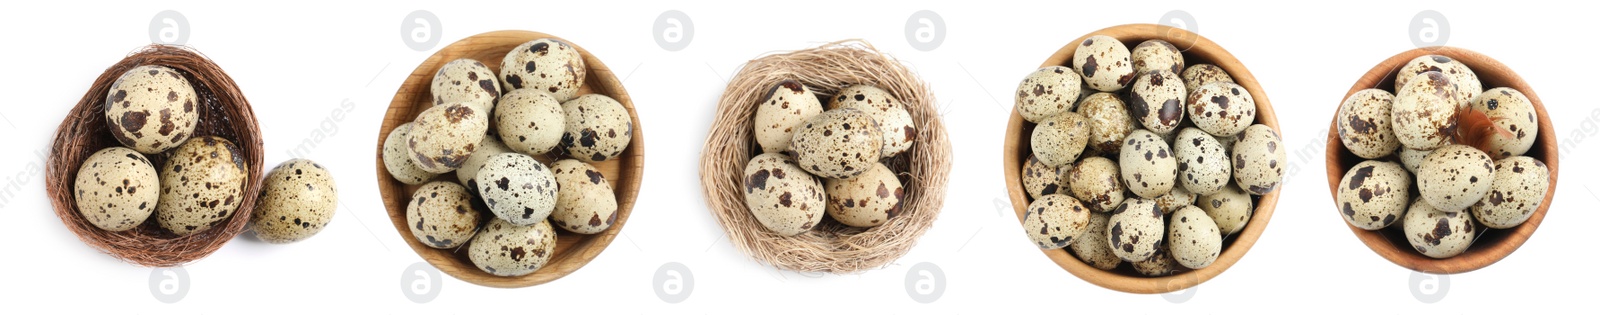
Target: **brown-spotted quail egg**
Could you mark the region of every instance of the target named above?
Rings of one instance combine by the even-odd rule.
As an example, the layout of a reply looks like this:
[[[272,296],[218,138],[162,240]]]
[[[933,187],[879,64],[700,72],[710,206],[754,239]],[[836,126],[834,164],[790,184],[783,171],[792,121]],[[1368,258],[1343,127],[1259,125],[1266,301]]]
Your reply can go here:
[[[1207,267],[1217,259],[1222,247],[1222,236],[1214,220],[1202,210],[1191,205],[1182,208],[1173,213],[1170,220],[1166,242],[1169,246],[1170,256],[1184,267],[1197,269]]]
[[[1495,174],[1490,190],[1485,197],[1471,207],[1472,216],[1487,227],[1499,229],[1506,229],[1519,225],[1528,219],[1540,206],[1544,200],[1549,184],[1549,172],[1547,166],[1539,160],[1524,156],[1517,156],[1498,160],[1495,165]]]
[[[1120,175],[1120,168],[1115,162],[1107,158],[1096,156],[1091,156],[1081,160],[1067,172],[1068,188],[1073,196],[1079,199],[1092,209],[1101,212],[1109,212],[1122,203],[1125,198],[1125,188],[1122,183]]]
[[[1197,90],[1202,86],[1213,83],[1220,82],[1235,83],[1233,79],[1224,69],[1212,64],[1197,64],[1189,66],[1182,71],[1180,77],[1185,84],[1186,91],[1192,91]]]
[[[476,177],[480,170],[486,165],[490,158],[500,154],[513,152],[512,150],[501,143],[497,136],[486,136],[479,145],[454,173],[456,175],[458,182],[468,189],[469,193],[476,194],[480,192]]]
[[[1423,200],[1420,199],[1413,201],[1403,220],[1403,230],[1408,241],[1418,252],[1433,258],[1447,258],[1455,256],[1466,251],[1474,240],[1475,232],[1475,227],[1470,211],[1445,212],[1438,209]]]
[[[199,99],[191,82],[174,69],[156,65],[145,65],[133,68],[124,73],[111,85],[104,105],[107,128],[122,145],[145,154],[160,153],[181,144],[192,135],[199,118]]]
[[[552,94],[559,102],[565,102],[575,98],[586,78],[587,70],[584,60],[576,48],[560,40],[545,38],[524,43],[511,50],[502,61],[499,76],[504,90],[516,90],[526,88],[543,91]]]
[[[481,62],[471,59],[464,58],[451,61],[442,66],[436,73],[432,80],[431,92],[434,97],[434,106],[457,102],[469,104],[486,113],[491,111],[502,91],[494,72]]]
[[[438,175],[423,169],[412,160],[408,145],[409,135],[414,125],[411,121],[393,128],[386,137],[382,156],[385,168],[392,177],[401,182],[408,185],[418,185],[424,183]]]
[[[1122,142],[1132,131],[1139,128],[1124,102],[1113,93],[1105,92],[1091,94],[1079,104],[1076,112],[1084,116],[1089,122],[1088,146],[1100,152],[1109,153],[1118,153]]]
[[[1216,136],[1233,136],[1241,132],[1255,121],[1256,107],[1252,96],[1244,87],[1230,82],[1219,82],[1200,86],[1197,90],[1192,90],[1187,97],[1188,116],[1199,129]]]
[[[1416,173],[1418,189],[1422,198],[1439,211],[1456,212],[1466,209],[1480,200],[1490,189],[1495,176],[1494,161],[1486,154],[1473,147],[1462,145],[1447,145],[1434,151],[1424,158]]]
[[[1047,119],[1036,125],[1032,132],[1030,144],[1035,156],[1046,166],[1061,166],[1077,160],[1088,142],[1089,123],[1081,114],[1070,112],[1065,112]]]
[[[1057,167],[1046,166],[1039,162],[1036,157],[1030,155],[1028,160],[1023,163],[1023,186],[1029,197],[1037,199],[1047,195],[1059,193],[1066,193],[1066,174],[1070,173],[1072,164],[1070,163]]]
[[[1175,74],[1182,72],[1185,63],[1181,52],[1173,45],[1165,40],[1151,39],[1138,44],[1131,52],[1131,59],[1133,63],[1134,73],[1146,73],[1152,71],[1165,69]]]
[[[1113,37],[1102,35],[1097,35],[1084,40],[1075,51],[1073,59],[1073,67],[1087,84],[1092,88],[1099,91],[1112,92],[1120,90],[1133,82],[1136,76],[1131,59],[1131,53],[1123,43]]]
[[[157,170],[148,159],[136,151],[123,147],[109,147],[98,151],[89,156],[80,167],[74,181],[75,203],[80,214],[93,225],[101,229],[114,232],[129,230],[145,222],[158,205],[160,188]]]
[[[1336,118],[1338,134],[1342,144],[1354,154],[1365,159],[1377,159],[1392,153],[1401,146],[1392,127],[1392,109],[1394,102],[1394,95],[1387,91],[1379,89],[1363,89],[1349,96],[1341,105]]]
[[[1015,101],[1015,107],[1018,113],[1028,122],[1039,123],[1045,119],[1071,110],[1079,97],[1085,91],[1080,90],[1081,80],[1076,72],[1070,68],[1062,66],[1052,66],[1039,69],[1029,74],[1018,86]]]
[[[496,123],[496,129],[505,146],[516,152],[532,156],[549,153],[560,144],[567,127],[567,114],[560,103],[548,93],[530,89],[511,91],[500,99],[493,115]]]
[[[1154,202],[1146,199],[1135,198],[1127,200],[1113,211],[1109,222],[1108,235],[1109,243],[1118,257],[1128,261],[1138,262],[1146,260],[1156,253],[1163,240],[1165,233],[1164,215]]]
[[[870,227],[882,225],[902,212],[905,190],[894,172],[881,163],[874,163],[869,170],[857,176],[845,179],[824,179],[824,184],[826,196],[827,214],[841,223],[856,227]]]
[[[574,233],[585,234],[595,234],[603,231],[615,223],[619,216],[618,205],[610,183],[598,169],[578,160],[566,159],[554,162],[550,167],[556,179],[558,189],[556,207],[550,217],[552,223]]]
[[[541,163],[529,156],[518,153],[502,153],[490,157],[475,176],[475,182],[479,183],[477,189],[484,202],[496,217],[518,226],[525,226],[544,221],[553,211],[556,205],[558,188],[554,174]]]
[[[881,156],[883,137],[874,120],[864,111],[853,108],[843,108],[827,111],[814,117],[799,127],[791,141],[790,148],[798,163],[806,171],[825,178],[849,178],[866,171],[879,161]]]
[[[1171,254],[1168,246],[1163,241],[1163,244],[1158,245],[1155,253],[1148,258],[1140,261],[1133,261],[1131,264],[1135,271],[1140,274],[1145,276],[1154,277],[1165,276],[1179,273],[1186,270]]]
[[[1184,119],[1185,107],[1184,103],[1188,95],[1180,78],[1172,72],[1163,70],[1157,70],[1139,75],[1139,79],[1133,84],[1129,98],[1128,107],[1133,117],[1147,129],[1161,135],[1170,134]]]
[[[1086,264],[1102,270],[1111,270],[1117,267],[1122,261],[1113,251],[1107,238],[1110,214],[1101,212],[1094,212],[1090,216],[1087,230],[1080,235],[1076,241],[1072,242],[1069,246],[1070,251]]]
[[[1034,200],[1028,207],[1023,219],[1023,227],[1031,240],[1042,249],[1059,249],[1070,245],[1089,229],[1090,216],[1093,211],[1087,209],[1077,199],[1061,194],[1052,194]]]
[[[424,171],[435,173],[445,173],[459,168],[478,146],[487,133],[488,118],[485,113],[466,103],[452,103],[427,108],[417,118],[409,133],[408,146],[412,162]]]
[[[1434,150],[1417,150],[1409,148],[1410,147],[1401,146],[1399,153],[1399,158],[1403,166],[1410,172],[1415,173],[1425,157],[1430,154]]]
[[[608,96],[597,94],[586,94],[561,104],[565,116],[564,120],[566,127],[556,151],[561,155],[567,156],[590,163],[607,161],[617,157],[628,147],[632,137],[632,125],[631,114],[622,104]]]
[[[754,133],[758,143],[765,153],[779,153],[787,150],[796,129],[811,118],[823,112],[821,101],[809,88],[795,80],[786,80],[768,90],[767,98],[757,106],[754,123]]]
[[[443,249],[455,248],[462,245],[472,238],[476,232],[480,221],[480,211],[473,206],[472,197],[464,187],[453,182],[443,181],[436,181],[425,184],[415,191],[405,211],[409,229],[414,237],[428,247]]]
[[[1122,146],[1119,160],[1122,180],[1126,183],[1128,190],[1143,198],[1155,198],[1166,193],[1174,186],[1177,175],[1177,161],[1166,143],[1157,135],[1149,131],[1141,129],[1135,131],[1127,137]]]
[[[1197,128],[1186,128],[1178,132],[1172,148],[1177,159],[1178,178],[1180,186],[1195,194],[1204,195],[1216,193],[1232,181],[1232,167],[1228,154],[1220,143],[1212,135]]]
[[[744,200],[755,218],[770,231],[781,236],[791,236],[800,234],[810,230],[820,223],[826,211],[825,192],[822,182],[812,175],[803,171],[793,159],[781,153],[765,153],[750,159],[744,170]]]
[[[1459,99],[1456,85],[1445,75],[1436,71],[1430,71],[1418,75],[1397,91],[1392,110],[1392,128],[1401,144],[1407,147],[1418,150],[1432,150],[1450,143],[1457,127],[1457,113],[1463,101]]]
[[[1366,230],[1377,230],[1387,227],[1400,220],[1412,199],[1409,190],[1412,182],[1410,174],[1398,163],[1374,160],[1368,160],[1355,165],[1343,177],[1339,184],[1336,200],[1343,218],[1351,225]]]
[[[1277,189],[1282,180],[1287,165],[1286,148],[1281,148],[1281,138],[1274,129],[1265,125],[1257,124],[1247,128],[1235,144],[1232,154],[1233,173],[1236,183],[1247,192],[1256,195],[1264,195]]]
[[[892,157],[904,152],[912,146],[916,137],[916,130],[915,123],[909,113],[897,98],[888,92],[877,87],[866,85],[852,85],[842,89],[833,97],[828,105],[828,109],[847,108],[856,108],[868,114],[878,125],[883,139],[883,149],[881,155],[885,158]]]
[[[1520,92],[1512,88],[1500,87],[1485,92],[1471,102],[1472,109],[1484,113],[1493,120],[1496,125],[1505,130],[1509,134],[1492,133],[1488,135],[1493,152],[1489,152],[1496,160],[1524,154],[1532,147],[1538,134],[1539,127],[1535,111],[1530,100]]]
[[[1176,185],[1169,192],[1151,200],[1157,203],[1158,208],[1162,210],[1163,214],[1169,216],[1174,212],[1183,207],[1193,205],[1196,198],[1196,195],[1188,191],[1180,185]]]
[[[269,243],[291,243],[309,238],[317,234],[332,220],[338,205],[338,195],[335,181],[326,168],[310,160],[300,159],[292,159],[281,164],[268,173],[262,185],[256,206],[252,212],[251,223],[258,238]]]
[[[545,266],[553,256],[557,242],[557,234],[547,221],[541,220],[532,225],[521,226],[497,218],[490,221],[477,236],[472,239],[468,249],[469,260],[479,269],[494,275],[512,277],[530,274]]]
[[[1397,72],[1394,89],[1398,90],[1407,85],[1411,79],[1416,78],[1415,75],[1432,71],[1441,73],[1446,76],[1456,85],[1456,89],[1460,92],[1457,96],[1460,106],[1465,107],[1469,101],[1475,98],[1483,92],[1483,86],[1474,72],[1464,64],[1447,56],[1435,55],[1428,55],[1415,58],[1410,61]]]
[[[225,139],[214,136],[205,136],[190,139],[167,153],[167,161],[160,170],[161,193],[154,213],[161,227],[180,236],[184,236],[203,231],[229,218],[243,201],[244,186],[249,174],[244,155],[235,144]]]
[[[1253,201],[1250,196],[1245,193],[1234,185],[1228,185],[1215,194],[1203,195],[1197,198],[1196,205],[1208,214],[1215,222],[1221,232],[1225,235],[1229,235],[1240,232],[1249,222],[1254,210]]]

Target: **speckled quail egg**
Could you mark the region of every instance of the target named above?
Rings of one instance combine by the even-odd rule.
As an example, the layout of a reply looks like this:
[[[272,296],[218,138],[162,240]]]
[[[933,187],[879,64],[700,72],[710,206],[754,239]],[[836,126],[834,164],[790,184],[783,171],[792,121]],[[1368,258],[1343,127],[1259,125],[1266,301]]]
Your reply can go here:
[[[1070,245],[1089,229],[1090,218],[1092,211],[1083,206],[1077,199],[1061,194],[1052,194],[1034,200],[1028,207],[1024,215],[1022,225],[1031,240],[1042,249],[1059,249]]]
[[[487,114],[466,103],[451,103],[428,108],[418,116],[409,133],[408,146],[412,162],[424,171],[435,173],[445,173],[459,168],[478,146],[487,133],[488,127],[488,119]]]
[[[1170,215],[1177,210],[1185,206],[1193,205],[1197,196],[1183,188],[1182,185],[1176,185],[1167,193],[1156,198],[1152,199],[1162,211],[1164,215]]]
[[[1084,40],[1074,53],[1073,62],[1073,67],[1087,84],[1095,90],[1111,92],[1120,90],[1133,82],[1136,76],[1131,59],[1131,53],[1123,43],[1116,39],[1109,36],[1097,35]]]
[[[1125,260],[1134,262],[1143,261],[1155,254],[1161,244],[1165,234],[1164,215],[1154,202],[1146,199],[1134,198],[1126,201],[1113,211],[1109,222],[1108,237],[1110,244],[1117,256]]]
[[[125,147],[109,147],[95,152],[86,159],[79,169],[74,182],[75,203],[80,214],[93,225],[101,229],[114,232],[129,230],[145,222],[158,205],[160,189],[157,170],[141,153]]]
[[[1030,155],[1028,160],[1024,162],[1022,184],[1029,197],[1036,199],[1047,195],[1059,193],[1066,193],[1066,174],[1070,173],[1072,164],[1070,163],[1057,167],[1046,166],[1039,162],[1035,156]]]
[[[479,145],[454,173],[456,175],[458,182],[468,189],[469,193],[476,194],[480,192],[476,179],[477,175],[490,158],[500,154],[513,152],[512,150],[501,143],[497,136],[486,136]]]
[[[1081,93],[1081,80],[1078,74],[1070,68],[1062,66],[1052,66],[1039,69],[1029,74],[1018,86],[1015,101],[1015,109],[1027,122],[1038,123],[1047,118],[1072,110]]]
[[[244,186],[250,172],[243,153],[233,142],[215,136],[205,136],[190,139],[167,153],[167,160],[160,170],[161,193],[154,213],[161,227],[181,237],[203,231],[229,218],[242,203]]]
[[[191,136],[199,119],[199,102],[194,87],[182,74],[171,68],[155,65],[145,65],[133,68],[124,73],[111,85],[104,104],[107,127],[119,142],[129,148],[145,154],[159,153],[179,145]]]
[[[469,104],[486,113],[491,112],[501,94],[500,84],[493,71],[477,60],[463,58],[450,61],[441,67],[432,79],[431,92],[434,98],[434,106],[457,102]]]
[[[415,124],[411,122],[407,122],[392,129],[385,139],[382,156],[385,168],[392,177],[401,182],[408,185],[419,185],[439,175],[423,169],[414,162],[408,148],[409,134]]]
[[[827,214],[834,219],[849,226],[860,227],[871,227],[880,225],[899,215],[902,210],[905,190],[894,172],[881,163],[874,163],[867,172],[845,179],[823,179],[826,195]]]
[[[1461,106],[1456,85],[1446,76],[1436,71],[1430,71],[1418,75],[1396,92],[1395,101],[1392,108],[1392,128],[1401,144],[1407,147],[1418,150],[1432,150],[1450,143],[1457,127],[1457,112]]]
[[[1081,160],[1067,172],[1068,188],[1073,196],[1084,202],[1089,208],[1101,212],[1109,212],[1122,203],[1125,198],[1125,188],[1121,180],[1119,166],[1113,161],[1107,158],[1096,156],[1091,156]]]
[[[1495,177],[1494,161],[1486,154],[1472,147],[1463,145],[1447,145],[1434,151],[1424,158],[1417,171],[1417,184],[1421,197],[1439,211],[1454,212],[1463,210],[1478,202],[1490,189]]]
[[[754,120],[754,133],[758,143],[765,153],[779,153],[787,150],[796,129],[811,118],[823,112],[821,101],[809,88],[795,80],[785,80],[768,90],[766,99],[758,105]]]
[[[570,157],[590,163],[607,161],[616,158],[628,147],[632,137],[632,120],[628,109],[611,97],[599,94],[585,94],[562,104],[564,114],[565,130],[557,149],[558,154]]]
[[[567,114],[560,103],[548,93],[530,89],[511,91],[500,99],[493,115],[496,123],[495,128],[505,146],[516,152],[532,156],[549,153],[560,144],[567,127]]]
[[[595,234],[603,231],[613,225],[619,217],[618,205],[610,183],[598,169],[578,160],[567,159],[554,162],[550,167],[556,179],[558,190],[556,208],[550,216],[552,223],[574,233],[585,234]]]
[[[300,159],[292,159],[281,164],[268,173],[262,185],[256,206],[252,212],[251,223],[258,238],[269,243],[292,243],[312,237],[321,231],[333,218],[339,203],[338,198],[337,187],[333,178],[326,168],[310,160]]]
[[[1128,107],[1133,117],[1147,129],[1158,134],[1165,135],[1171,133],[1184,119],[1185,107],[1184,103],[1188,95],[1179,77],[1170,71],[1160,70],[1150,72],[1139,75],[1138,80],[1132,85],[1128,103]]]
[[[1035,156],[1046,166],[1059,166],[1071,163],[1078,159],[1088,142],[1089,123],[1081,114],[1070,112],[1066,112],[1046,119],[1034,127],[1030,140],[1030,144]]]
[[[1187,271],[1171,254],[1167,245],[1163,242],[1158,245],[1155,253],[1145,260],[1131,262],[1132,266],[1137,273],[1145,276],[1154,277],[1165,276]]]
[[[1193,206],[1186,206],[1173,213],[1167,231],[1167,242],[1169,246],[1169,254],[1182,266],[1195,269],[1207,267],[1217,259],[1222,247],[1222,238],[1215,221],[1201,209]]]
[[[1249,222],[1254,210],[1252,198],[1234,185],[1228,185],[1215,194],[1203,195],[1197,198],[1196,205],[1208,214],[1215,222],[1221,232],[1225,235],[1235,234],[1242,230]]]
[[[1131,59],[1133,63],[1134,73],[1144,73],[1157,70],[1168,70],[1175,74],[1180,73],[1184,67],[1184,59],[1181,52],[1173,45],[1165,40],[1153,39],[1142,42],[1131,51]]]
[[[1397,72],[1395,83],[1395,87],[1397,91],[1407,85],[1411,79],[1416,79],[1415,75],[1432,71],[1441,73],[1446,76],[1456,85],[1456,89],[1460,92],[1457,96],[1460,106],[1465,107],[1467,102],[1475,98],[1484,91],[1483,86],[1473,71],[1464,64],[1447,56],[1435,55],[1427,55],[1415,58],[1410,61]]]
[[[1549,172],[1547,166],[1539,160],[1524,156],[1516,156],[1497,161],[1495,165],[1495,174],[1490,190],[1485,197],[1471,207],[1472,216],[1487,227],[1499,229],[1507,229],[1519,225],[1528,219],[1540,206],[1544,200],[1549,184]]]
[[[1336,201],[1340,208],[1340,212],[1346,221],[1353,226],[1366,230],[1378,230],[1389,226],[1401,219],[1412,198],[1409,191],[1412,182],[1410,174],[1398,163],[1374,160],[1369,160],[1360,163],[1351,168],[1339,183]]]
[[[868,114],[877,124],[884,139],[883,144],[882,157],[886,158],[896,156],[908,150],[914,143],[917,133],[917,129],[912,117],[899,100],[887,91],[873,86],[863,85],[853,85],[840,90],[829,104],[828,109],[845,108],[856,108]]]
[[[849,178],[866,171],[879,161],[883,142],[880,130],[873,119],[864,111],[853,108],[843,108],[827,111],[814,117],[799,127],[792,139],[790,149],[801,167],[810,173],[827,178]]]
[[[1392,109],[1394,102],[1394,95],[1387,91],[1379,89],[1364,89],[1350,95],[1341,105],[1336,118],[1338,134],[1343,145],[1353,154],[1366,159],[1377,159],[1393,153],[1400,145],[1392,126]]]
[[[1117,267],[1122,261],[1113,251],[1109,244],[1108,233],[1110,214],[1101,212],[1094,212],[1090,216],[1087,230],[1080,235],[1076,241],[1072,242],[1069,246],[1070,251],[1086,264],[1102,270],[1111,270]]]
[[[576,48],[562,41],[550,38],[544,38],[524,43],[511,50],[502,61],[499,76],[503,88],[508,91],[526,88],[543,91],[552,94],[559,102],[566,102],[575,98],[587,76],[587,67],[583,58]]]
[[[1185,128],[1178,132],[1172,148],[1177,159],[1178,179],[1180,186],[1195,194],[1204,195],[1215,193],[1231,182],[1232,178],[1232,164],[1229,159],[1229,155],[1220,143],[1211,135],[1197,128]]]
[[[425,184],[415,191],[406,209],[406,216],[412,235],[426,246],[433,248],[446,249],[455,248],[462,245],[472,238],[477,231],[480,220],[480,211],[474,207],[471,196],[463,186],[449,181],[436,181]]]
[[[525,226],[544,221],[554,210],[557,200],[557,183],[554,174],[541,163],[529,156],[518,153],[502,153],[490,157],[475,176],[478,192],[489,209],[496,217],[518,226]]]
[[[1187,97],[1187,104],[1188,116],[1199,129],[1211,134],[1221,136],[1231,136],[1242,132],[1245,128],[1254,123],[1256,114],[1256,106],[1253,99],[1248,90],[1241,86],[1230,82],[1218,82],[1201,86],[1196,90],[1192,90]]]
[[[1139,128],[1123,101],[1113,93],[1105,92],[1091,94],[1079,104],[1076,112],[1084,116],[1089,122],[1088,146],[1100,152],[1109,153],[1118,153],[1122,142],[1132,131]]]
[[[1119,160],[1122,180],[1126,183],[1128,190],[1143,198],[1154,198],[1166,193],[1175,185],[1177,174],[1177,161],[1166,143],[1157,135],[1149,131],[1141,129],[1135,131],[1127,137],[1122,146]]]
[[[1484,113],[1493,120],[1496,125],[1510,134],[1504,135],[1493,133],[1488,135],[1493,152],[1489,152],[1496,160],[1524,154],[1531,148],[1538,134],[1539,128],[1535,110],[1527,97],[1515,89],[1500,87],[1485,92],[1471,101],[1471,108]]]
[[[1220,82],[1235,83],[1233,79],[1224,69],[1212,64],[1197,64],[1189,66],[1182,71],[1180,77],[1185,84],[1186,91],[1192,91],[1197,90],[1202,86],[1213,83]]]
[[[541,219],[534,224],[524,226],[518,225],[497,218],[490,221],[477,236],[472,239],[468,249],[469,260],[481,270],[497,276],[506,276],[510,277],[526,275],[534,272],[546,265],[553,256],[557,242],[557,234],[547,221]]]
[[[1265,125],[1257,124],[1247,128],[1235,144],[1232,154],[1233,173],[1236,183],[1247,192],[1256,195],[1264,195],[1277,189],[1282,180],[1287,164],[1286,149],[1280,149],[1281,138],[1274,129]]]
[[[1475,232],[1475,227],[1470,211],[1461,211],[1451,212],[1441,211],[1422,199],[1414,200],[1404,217],[1403,228],[1407,240],[1418,252],[1433,258],[1447,258],[1455,256],[1466,251],[1474,240]]]
[[[789,236],[800,234],[810,230],[822,220],[826,211],[825,190],[821,181],[803,170],[789,156],[779,153],[765,153],[750,159],[744,170],[744,200],[755,218],[770,231],[778,235]]]
[[[1410,172],[1415,173],[1425,157],[1434,150],[1417,150],[1409,148],[1410,147],[1401,146],[1399,153],[1399,158],[1403,166]]]

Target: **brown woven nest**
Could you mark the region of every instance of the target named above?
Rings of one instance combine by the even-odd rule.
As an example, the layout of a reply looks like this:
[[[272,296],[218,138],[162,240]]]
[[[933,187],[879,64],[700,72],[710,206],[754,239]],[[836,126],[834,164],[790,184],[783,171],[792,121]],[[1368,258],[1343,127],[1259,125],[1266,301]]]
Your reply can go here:
[[[121,260],[142,266],[163,267],[180,265],[208,256],[246,228],[258,194],[262,172],[262,141],[256,118],[249,104],[233,80],[208,58],[188,48],[163,45],[150,45],[137,50],[107,69],[70,111],[56,131],[51,152],[47,162],[46,189],[55,212],[69,229],[88,245]],[[239,208],[227,221],[204,231],[181,237],[164,230],[152,219],[133,229],[121,232],[109,232],[96,227],[82,217],[76,207],[72,186],[83,161],[99,149],[120,145],[107,128],[103,104],[113,82],[128,70],[141,65],[160,65],[172,68],[183,74],[193,85],[200,101],[199,118],[193,137],[218,136],[234,141],[248,158],[249,173]],[[147,155],[158,169],[166,160],[162,155]]]
[[[792,52],[768,55],[748,62],[730,82],[718,103],[717,114],[703,149],[700,173],[708,205],[736,247],[760,261],[781,269],[805,272],[850,273],[886,265],[906,253],[931,225],[942,207],[952,157],[946,131],[943,127],[927,84],[897,61],[881,53],[866,41],[848,40]],[[759,223],[746,206],[742,190],[743,170],[750,159],[761,152],[753,136],[753,116],[768,89],[791,78],[811,88],[820,97],[826,99],[843,87],[855,84],[873,85],[888,91],[902,102],[915,121],[917,133],[914,146],[907,152],[882,162],[896,173],[906,190],[902,213],[880,226],[869,228],[851,227],[828,218],[811,231],[787,237],[772,233]]]

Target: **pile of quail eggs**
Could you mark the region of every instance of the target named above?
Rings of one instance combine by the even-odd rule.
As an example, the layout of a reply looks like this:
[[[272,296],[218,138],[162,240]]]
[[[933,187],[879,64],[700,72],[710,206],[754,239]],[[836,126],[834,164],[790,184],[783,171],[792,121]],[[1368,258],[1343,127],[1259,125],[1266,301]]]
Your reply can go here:
[[[497,276],[519,276],[534,273],[553,258],[557,242],[556,227],[578,234],[597,234],[609,228],[618,219],[618,205],[610,183],[592,163],[617,160],[632,139],[632,117],[621,103],[603,94],[579,94],[588,70],[579,50],[564,41],[547,38],[522,43],[504,56],[498,75],[483,63],[472,59],[454,59],[441,67],[431,81],[432,106],[420,113],[414,121],[397,127],[386,137],[382,156],[388,172],[401,183],[421,186],[414,191],[405,212],[412,236],[428,247],[450,250],[465,246],[470,261],[481,270]],[[454,180],[434,180],[438,175],[454,172]]]
[[[1343,218],[1354,227],[1373,231],[1397,226],[1415,250],[1431,258],[1448,258],[1464,253],[1485,229],[1510,229],[1522,224],[1540,207],[1549,185],[1549,170],[1542,161],[1525,155],[1533,145],[1540,126],[1532,102],[1519,91],[1504,86],[1486,90],[1471,68],[1447,56],[1427,55],[1411,60],[1396,73],[1394,93],[1380,88],[1363,89],[1346,97],[1337,114],[1337,129],[1343,146],[1364,160],[1350,168],[1339,183],[1336,201]],[[1461,135],[1464,117],[1473,112],[1484,113],[1500,131],[1488,133],[1486,139],[1465,139]]]
[[[783,236],[798,235],[819,226],[825,216],[850,227],[869,228],[884,224],[901,212],[905,194],[904,188],[896,173],[881,162],[910,150],[916,139],[916,124],[902,102],[888,91],[871,85],[846,85],[824,101],[811,88],[795,80],[786,80],[770,88],[757,108],[754,119],[754,135],[763,153],[752,158],[744,168],[743,185],[746,204],[756,219],[772,233]]]
[[[192,82],[176,69],[158,65],[143,65],[125,72],[111,85],[103,107],[108,129],[121,146],[108,147],[91,154],[79,168],[72,191],[77,209],[84,219],[99,229],[114,232],[134,230],[154,217],[155,226],[178,237],[189,236],[215,227],[237,213],[243,200],[249,167],[243,154],[234,142],[218,136],[194,136],[203,109]],[[275,168],[264,180],[251,220],[257,237],[270,243],[289,243],[309,238],[322,230],[332,218],[337,204],[337,195],[333,180],[325,168],[308,160],[291,160]],[[161,156],[159,169],[150,157]]]
[[[1250,93],[1221,68],[1210,64],[1185,65],[1183,53],[1166,40],[1146,40],[1131,49],[1113,37],[1093,36],[1080,43],[1073,56],[1072,67],[1051,66],[1030,73],[1017,87],[1015,109],[1032,126],[1031,143],[1032,154],[1023,165],[1022,184],[1031,201],[1022,222],[1028,237],[1042,249],[1067,249],[1086,264],[1104,270],[1116,269],[1124,260],[1145,276],[1160,276],[1209,266],[1218,258],[1226,238],[1243,230],[1253,214],[1255,197],[1276,191],[1287,166],[1279,134],[1271,127],[1256,123],[1256,105]]]

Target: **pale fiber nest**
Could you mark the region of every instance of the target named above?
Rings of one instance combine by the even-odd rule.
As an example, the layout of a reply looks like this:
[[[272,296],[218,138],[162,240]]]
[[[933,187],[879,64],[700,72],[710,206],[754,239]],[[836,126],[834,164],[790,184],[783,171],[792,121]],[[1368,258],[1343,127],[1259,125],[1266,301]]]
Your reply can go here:
[[[883,54],[865,41],[847,40],[791,52],[767,55],[748,62],[732,79],[718,103],[717,114],[703,148],[700,173],[708,205],[735,246],[760,261],[781,269],[805,272],[851,273],[886,265],[906,253],[931,225],[942,207],[951,161],[949,141],[928,86],[898,61]],[[743,171],[749,159],[761,152],[753,137],[754,113],[770,88],[787,79],[797,80],[825,99],[847,85],[864,84],[880,87],[900,99],[915,121],[917,134],[914,146],[905,153],[883,162],[900,177],[906,191],[901,214],[880,226],[866,229],[847,226],[828,218],[811,231],[795,236],[786,237],[771,233],[755,219],[746,206],[742,189]]]

